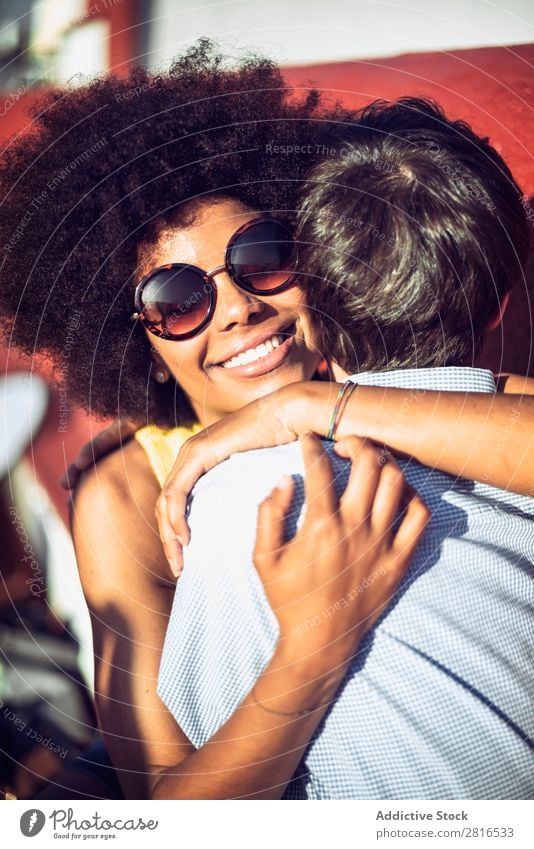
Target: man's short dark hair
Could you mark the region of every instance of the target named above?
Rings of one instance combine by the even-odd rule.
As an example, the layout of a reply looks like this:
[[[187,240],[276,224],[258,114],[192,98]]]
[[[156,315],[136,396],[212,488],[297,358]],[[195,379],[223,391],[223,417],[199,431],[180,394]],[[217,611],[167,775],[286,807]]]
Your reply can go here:
[[[404,367],[463,365],[471,362],[481,347],[488,322],[497,313],[502,298],[519,276],[528,252],[528,226],[519,188],[506,164],[487,139],[477,136],[465,122],[449,120],[437,105],[425,99],[405,98],[393,103],[377,101],[363,109],[356,124],[333,151],[330,159],[315,168],[304,190],[299,229],[299,266],[306,276],[311,305],[323,316],[324,350],[349,371]]]

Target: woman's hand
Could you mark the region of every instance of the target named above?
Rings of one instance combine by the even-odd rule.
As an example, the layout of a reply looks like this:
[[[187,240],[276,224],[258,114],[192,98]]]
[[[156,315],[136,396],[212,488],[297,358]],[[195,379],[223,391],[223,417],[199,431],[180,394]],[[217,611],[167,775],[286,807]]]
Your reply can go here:
[[[268,598],[278,618],[281,634],[273,656],[242,703],[207,743],[158,775],[150,797],[191,799],[280,798],[303,757],[313,735],[325,715],[362,636],[387,605],[402,578],[430,514],[416,495],[411,497],[397,531],[392,527],[405,493],[404,477],[393,461],[382,462],[382,455],[364,441],[353,437],[337,443],[336,452],[353,461],[348,484],[341,499],[335,494],[331,464],[318,439],[310,435],[301,439],[305,465],[306,513],[304,524],[292,540],[284,544],[283,526],[292,500],[292,482],[286,481],[260,506],[254,559]]]
[[[353,435],[369,438],[397,453],[413,458],[423,464],[455,476],[461,476],[522,494],[532,495],[532,432],[534,417],[533,396],[512,394],[520,388],[523,393],[533,392],[533,381],[509,375],[505,394],[450,392],[359,385],[345,407],[337,432],[338,439]],[[308,381],[291,384],[245,406],[185,442],[166,481],[156,507],[159,531],[168,561],[175,576],[180,574],[182,567],[182,546],[189,542],[189,532],[186,517],[187,499],[197,480],[214,466],[236,452],[285,444],[310,431],[322,436],[327,432],[339,388],[339,383]],[[505,436],[507,448],[496,455],[494,448]],[[513,439],[508,438],[513,429]]]
[[[291,504],[293,492],[292,478],[286,478],[260,506],[254,560],[270,604],[278,618],[280,627],[280,648],[288,663],[309,665],[317,679],[325,675],[339,679],[364,634],[377,619],[390,601],[402,578],[431,515],[418,495],[407,488],[402,471],[390,456],[384,463],[384,455],[365,440],[349,437],[337,443],[334,449],[337,454],[353,462],[345,493],[339,499],[335,491],[331,463],[319,440],[310,434],[301,438],[305,470],[306,516],[303,525],[291,541],[283,543],[284,522]],[[393,524],[403,506],[404,511],[398,527]],[[266,698],[264,687],[260,698]]]
[[[134,434],[142,425],[126,419],[119,419],[101,431],[90,441],[83,445],[73,463],[69,465],[60,481],[61,487],[68,491],[75,488],[82,474],[99,460],[132,438]]]
[[[303,384],[297,383],[282,388],[247,405],[188,439],[182,446],[172,469],[163,487],[156,505],[156,516],[165,553],[174,575],[179,576],[183,567],[182,547],[188,544],[190,535],[186,514],[188,496],[200,477],[215,466],[237,452],[285,444],[294,441],[302,431],[303,425],[300,413],[303,406]],[[334,401],[337,391],[337,384],[332,384],[331,396]]]

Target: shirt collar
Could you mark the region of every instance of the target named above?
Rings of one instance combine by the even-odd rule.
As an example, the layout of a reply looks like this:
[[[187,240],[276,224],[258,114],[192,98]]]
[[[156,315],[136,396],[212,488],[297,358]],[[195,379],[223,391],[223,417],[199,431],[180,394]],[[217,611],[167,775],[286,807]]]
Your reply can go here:
[[[368,372],[357,373],[348,377],[351,381],[365,385],[388,386],[411,389],[496,393],[496,386],[493,373],[488,370],[479,368],[450,366],[445,367],[401,369],[379,372]]]

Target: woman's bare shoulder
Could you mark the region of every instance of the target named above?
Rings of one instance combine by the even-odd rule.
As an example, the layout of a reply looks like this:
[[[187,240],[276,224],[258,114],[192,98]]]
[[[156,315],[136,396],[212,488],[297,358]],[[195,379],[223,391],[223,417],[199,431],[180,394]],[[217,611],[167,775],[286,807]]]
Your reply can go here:
[[[153,498],[154,503],[159,493],[160,487],[150,466],[145,451],[135,439],[131,439],[125,443],[98,460],[83,473],[73,493],[73,503],[83,506],[86,501],[100,498],[107,504],[116,501],[119,509],[127,503],[137,502],[140,497]]]
[[[87,596],[107,594],[116,595],[118,587],[127,587],[134,593],[137,586],[142,593],[150,586],[170,585],[170,571],[161,546],[154,510],[160,488],[143,450],[135,440],[130,441],[101,459],[83,474],[73,494],[71,513],[71,525],[81,580]]]

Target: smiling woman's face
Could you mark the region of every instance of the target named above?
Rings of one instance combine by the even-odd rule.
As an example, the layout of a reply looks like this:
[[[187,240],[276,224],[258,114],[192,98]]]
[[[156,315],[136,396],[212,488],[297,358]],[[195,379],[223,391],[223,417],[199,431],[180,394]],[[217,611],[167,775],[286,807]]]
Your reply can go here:
[[[290,383],[311,378],[321,358],[318,348],[318,334],[311,321],[311,311],[307,308],[303,291],[296,285],[279,294],[260,298],[248,293],[237,286],[225,270],[213,277],[217,290],[216,308],[211,322],[193,338],[179,341],[164,340],[147,332],[151,344],[165,362],[169,370],[188,396],[192,407],[203,426],[208,426],[227,414],[262,396]],[[237,229],[258,216],[234,199],[207,200],[195,206],[195,217],[192,225],[164,231],[157,245],[150,252],[150,267],[176,262],[188,263],[207,270],[223,265],[228,241]]]

